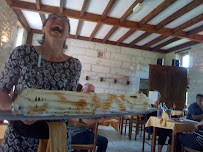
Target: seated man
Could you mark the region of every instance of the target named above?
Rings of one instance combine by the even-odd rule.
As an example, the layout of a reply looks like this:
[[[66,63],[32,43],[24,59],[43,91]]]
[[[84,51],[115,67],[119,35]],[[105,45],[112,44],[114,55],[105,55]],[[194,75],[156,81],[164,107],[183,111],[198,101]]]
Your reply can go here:
[[[181,133],[177,135],[176,151],[179,152],[181,151],[181,143],[184,146],[186,146],[192,149],[200,151],[203,151],[203,122],[198,123],[195,127],[196,127],[196,130],[192,133]]]
[[[200,120],[203,119],[203,107],[202,103],[203,99],[203,95],[201,94],[197,94],[196,97],[196,102],[190,105],[188,109],[188,114],[187,119],[198,121],[202,121]]]
[[[81,128],[70,126],[72,140],[71,143],[74,144],[93,144],[94,140],[94,133],[90,131],[91,130],[85,128]],[[105,137],[98,135],[97,136],[97,143],[98,149],[97,147],[97,152],[105,152],[107,148],[108,143],[108,139]],[[87,92],[85,93],[91,92],[95,92],[95,87],[91,84],[88,83],[84,85],[82,89],[82,92]],[[82,121],[87,124],[90,125],[96,122],[97,121],[103,121],[105,120],[101,118],[99,119],[83,119]],[[72,121],[76,122],[81,123],[81,119],[74,119],[70,121]]]

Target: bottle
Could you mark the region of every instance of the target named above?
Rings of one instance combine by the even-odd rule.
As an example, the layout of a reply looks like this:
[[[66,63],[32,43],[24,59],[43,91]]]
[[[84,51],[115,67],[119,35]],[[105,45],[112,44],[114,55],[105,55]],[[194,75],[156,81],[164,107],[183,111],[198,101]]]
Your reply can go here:
[[[175,102],[173,105],[173,110],[177,109],[176,108]]]

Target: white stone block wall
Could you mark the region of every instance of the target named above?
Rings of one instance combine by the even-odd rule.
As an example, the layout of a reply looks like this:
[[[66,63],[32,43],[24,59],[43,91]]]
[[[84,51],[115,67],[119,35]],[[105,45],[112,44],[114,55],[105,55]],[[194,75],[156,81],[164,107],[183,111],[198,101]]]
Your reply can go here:
[[[4,36],[8,39],[8,41],[7,45],[4,45],[4,48],[0,47],[0,72],[4,66],[5,63],[7,58],[8,58],[10,54],[13,49],[14,43],[16,39],[17,29],[17,17],[13,10],[11,9],[5,0],[0,0],[0,38],[1,40],[3,35]]]
[[[64,51],[69,55],[77,58],[81,61],[83,68],[82,66],[82,71],[81,75],[80,82],[83,86],[86,83],[91,83],[95,85],[97,93],[119,93],[117,94],[124,93],[138,93],[139,90],[140,78],[144,79],[148,79],[149,75],[149,64],[156,64],[158,58],[164,58],[165,54],[147,51],[116,46],[105,44],[98,43],[79,40],[71,39],[67,40],[68,49]],[[38,34],[34,34],[33,43],[35,45],[39,45],[37,41],[42,37]],[[100,77],[104,78],[102,82],[100,82]],[[86,80],[86,76],[88,76],[90,80]],[[114,79],[117,79],[117,83],[114,83]],[[129,85],[127,85],[127,81],[131,81]]]
[[[188,104],[190,104],[196,101],[196,94],[200,93],[203,94],[203,45],[202,43],[190,48],[192,49],[190,51],[189,49],[190,60],[189,77],[189,81],[188,79],[189,84],[188,95]]]

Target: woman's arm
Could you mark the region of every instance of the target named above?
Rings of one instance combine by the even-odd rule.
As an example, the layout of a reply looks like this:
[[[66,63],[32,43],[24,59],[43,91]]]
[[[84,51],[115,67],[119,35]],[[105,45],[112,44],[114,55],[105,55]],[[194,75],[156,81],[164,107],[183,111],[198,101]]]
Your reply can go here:
[[[12,100],[8,94],[2,91],[0,91],[0,110],[11,110],[11,107],[10,107],[13,101]]]

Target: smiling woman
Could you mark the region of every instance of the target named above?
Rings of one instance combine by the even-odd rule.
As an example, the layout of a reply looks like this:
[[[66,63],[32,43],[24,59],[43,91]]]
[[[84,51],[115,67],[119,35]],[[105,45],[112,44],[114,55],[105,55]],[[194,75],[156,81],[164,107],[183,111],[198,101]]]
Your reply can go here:
[[[68,31],[70,34],[70,25],[69,20],[65,15],[61,14],[53,13],[55,14],[50,14],[43,24],[43,26],[44,28],[46,24],[48,19],[55,19],[60,18],[63,22],[67,22],[68,24]],[[57,25],[51,29],[54,31],[58,31],[60,34],[62,31],[62,27],[61,27]],[[45,38],[45,33],[42,37],[42,39],[38,41],[41,45],[43,43]],[[65,39],[63,46],[64,49],[67,49],[66,41]]]
[[[10,109],[11,104],[21,91],[27,88],[32,88],[50,90],[62,90],[75,91],[77,86],[78,81],[80,77],[81,69],[81,64],[79,60],[75,58],[66,55],[63,50],[66,38],[69,33],[70,29],[69,21],[63,14],[57,13],[49,15],[48,19],[44,22],[43,29],[44,36],[42,42],[40,46],[23,45],[15,48],[8,59],[0,76],[0,110]],[[23,151],[37,152],[38,147],[39,143],[39,139],[45,139],[49,137],[49,130],[46,121],[34,121],[32,120],[22,121],[13,121],[9,122],[7,130],[4,137],[0,151],[6,152],[15,151]],[[70,135],[68,121],[66,120],[60,121],[66,124],[67,128],[67,152],[71,151],[70,144]],[[11,99],[9,95],[14,85],[15,87],[12,98]]]

